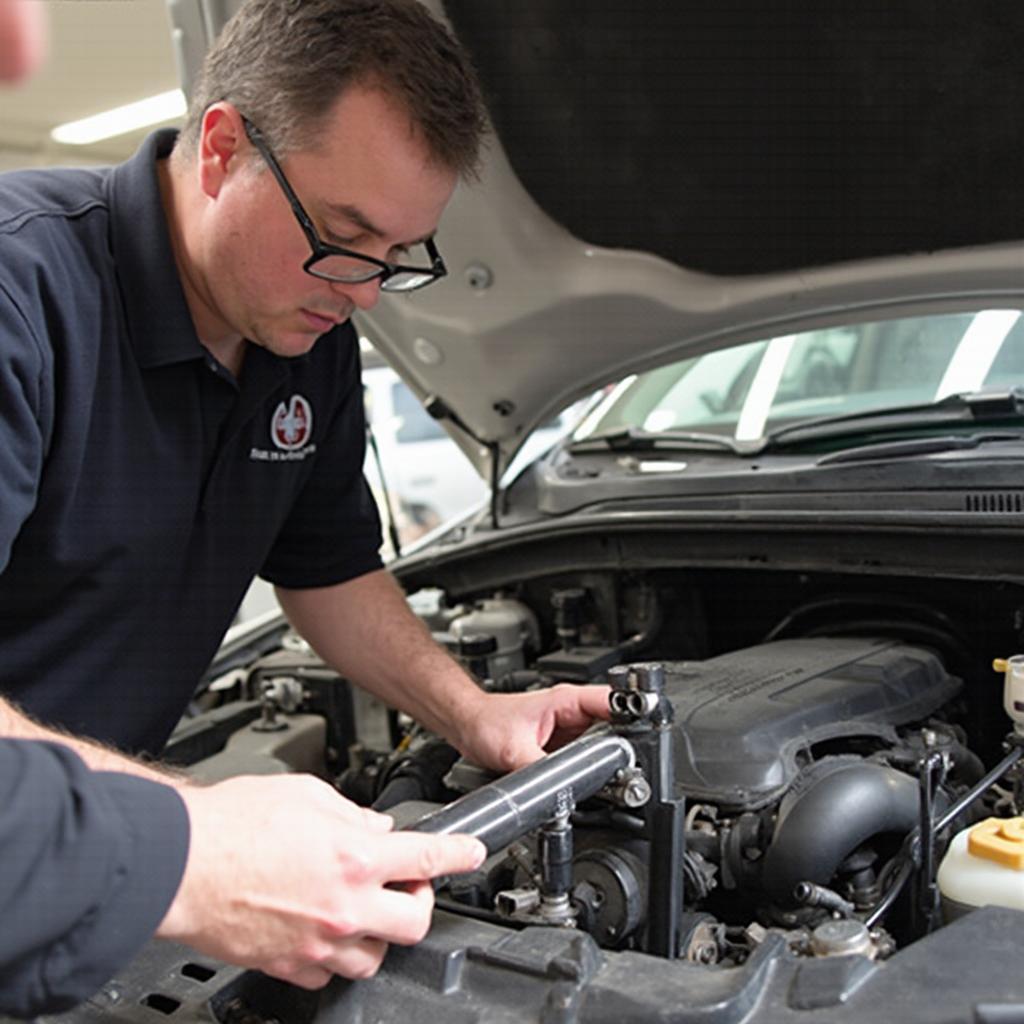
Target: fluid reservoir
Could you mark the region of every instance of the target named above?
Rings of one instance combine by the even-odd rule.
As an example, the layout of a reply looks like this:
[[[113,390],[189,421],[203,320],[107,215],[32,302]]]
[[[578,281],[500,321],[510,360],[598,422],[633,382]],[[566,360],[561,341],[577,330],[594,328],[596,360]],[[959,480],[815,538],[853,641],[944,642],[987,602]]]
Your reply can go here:
[[[525,667],[524,646],[535,650],[539,644],[539,630],[536,619],[531,610],[519,601],[505,598],[495,598],[481,601],[469,612],[453,620],[449,626],[450,633],[457,638],[473,635],[489,635],[495,638],[495,650],[487,657],[490,678],[496,679]]]
[[[958,833],[952,841],[938,871],[937,879],[942,898],[943,912],[947,922],[977,907],[994,905],[1024,910],[1024,817],[1005,818],[990,818]]]

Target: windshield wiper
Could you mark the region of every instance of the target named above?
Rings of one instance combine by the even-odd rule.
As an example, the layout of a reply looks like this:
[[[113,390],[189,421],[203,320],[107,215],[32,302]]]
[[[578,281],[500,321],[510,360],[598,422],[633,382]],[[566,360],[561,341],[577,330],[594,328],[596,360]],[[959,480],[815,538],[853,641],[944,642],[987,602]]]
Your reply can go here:
[[[961,423],[969,425],[1018,421],[1024,426],[1024,389],[1014,388],[1006,391],[992,391],[952,395],[938,402],[886,408],[809,420],[778,429],[757,440],[739,441],[727,435],[704,432],[677,430],[651,431],[632,426],[595,434],[566,445],[568,452],[576,453],[608,450],[632,453],[650,451],[723,451],[746,457],[798,448],[807,442],[878,433],[889,434]],[[1003,435],[989,433],[963,437],[925,437],[893,442],[880,441],[862,446],[865,458],[920,454],[960,447],[972,447],[986,441],[1016,439],[1017,435],[1010,433]],[[886,443],[890,449],[887,455],[879,450]],[[829,460],[841,461],[837,452]]]
[[[1007,441],[1022,441],[1024,433],[1002,432],[909,438],[901,440],[870,443],[828,454],[818,459],[816,465],[821,466],[842,463],[909,458],[950,451],[974,449],[984,444]]]
[[[687,431],[650,431],[635,427],[627,427],[592,435],[569,444],[567,450],[574,453],[605,450],[632,452],[663,450],[676,451],[684,450],[689,451],[725,451],[739,455],[752,453],[755,449],[729,437],[717,434]]]
[[[952,395],[940,401],[808,420],[770,432],[763,440],[761,450],[769,452],[794,447],[807,441],[880,431],[888,432],[955,423],[975,424],[996,421],[1018,420],[1024,423],[1024,389],[1014,388],[1007,391],[992,391]]]

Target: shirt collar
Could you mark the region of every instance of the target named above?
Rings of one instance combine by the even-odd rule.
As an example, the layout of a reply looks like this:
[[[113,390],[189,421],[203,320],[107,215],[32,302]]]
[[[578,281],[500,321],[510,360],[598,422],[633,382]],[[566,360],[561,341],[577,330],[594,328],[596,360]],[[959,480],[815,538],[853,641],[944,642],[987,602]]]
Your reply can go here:
[[[150,135],[131,159],[113,169],[110,180],[111,240],[130,338],[141,367],[155,367],[203,357],[206,353],[196,333],[178,275],[158,182],[156,160],[169,156],[177,134],[173,129],[163,129]]]

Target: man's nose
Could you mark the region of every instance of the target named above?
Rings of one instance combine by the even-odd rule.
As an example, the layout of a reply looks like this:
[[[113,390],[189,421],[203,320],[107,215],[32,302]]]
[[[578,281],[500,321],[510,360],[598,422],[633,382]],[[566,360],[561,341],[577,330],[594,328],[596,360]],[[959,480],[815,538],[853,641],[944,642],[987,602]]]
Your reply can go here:
[[[357,284],[332,282],[332,289],[338,293],[348,298],[359,310],[369,310],[378,302],[380,294],[380,278],[375,278],[369,281]]]

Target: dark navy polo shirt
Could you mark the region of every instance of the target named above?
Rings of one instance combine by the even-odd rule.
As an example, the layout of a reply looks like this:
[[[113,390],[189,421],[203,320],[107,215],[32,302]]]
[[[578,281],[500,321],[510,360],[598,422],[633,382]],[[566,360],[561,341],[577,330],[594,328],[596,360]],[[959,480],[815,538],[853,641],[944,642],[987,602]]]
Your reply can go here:
[[[255,573],[290,589],[334,584],[379,568],[380,525],[363,473],[364,431],[357,336],[348,323],[322,336],[308,355],[286,360],[250,344],[238,381],[212,358],[195,333],[175,269],[154,163],[171,150],[175,134],[165,131],[151,136],[133,159],[117,168],[20,171],[0,176],[0,691],[43,720],[135,750],[159,751],[186,706]]]

